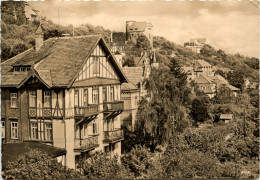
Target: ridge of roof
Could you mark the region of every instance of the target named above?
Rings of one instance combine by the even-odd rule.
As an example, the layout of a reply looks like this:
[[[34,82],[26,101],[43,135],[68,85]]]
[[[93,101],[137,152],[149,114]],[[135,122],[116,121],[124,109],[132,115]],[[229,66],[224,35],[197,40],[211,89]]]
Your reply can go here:
[[[211,65],[207,62],[207,61],[199,59],[199,60],[196,61],[202,66],[213,66]]]

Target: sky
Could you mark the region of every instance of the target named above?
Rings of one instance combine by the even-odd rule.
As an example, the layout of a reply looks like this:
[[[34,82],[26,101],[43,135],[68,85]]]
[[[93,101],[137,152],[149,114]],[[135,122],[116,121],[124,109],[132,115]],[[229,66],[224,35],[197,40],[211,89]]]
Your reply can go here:
[[[162,36],[182,46],[184,42],[188,42],[192,38],[207,38],[208,43],[217,49],[221,49],[229,53],[239,53],[243,55],[250,56],[259,57],[259,9],[251,2],[247,0],[241,1],[190,1],[115,1],[64,1],[52,0],[54,1],[34,2],[28,3],[36,9],[41,11],[41,14],[55,23],[59,23],[62,25],[67,25],[72,24],[76,26],[87,23],[97,26],[100,25],[107,29],[114,31],[125,31],[125,22],[130,20],[151,22],[154,27],[154,36]]]

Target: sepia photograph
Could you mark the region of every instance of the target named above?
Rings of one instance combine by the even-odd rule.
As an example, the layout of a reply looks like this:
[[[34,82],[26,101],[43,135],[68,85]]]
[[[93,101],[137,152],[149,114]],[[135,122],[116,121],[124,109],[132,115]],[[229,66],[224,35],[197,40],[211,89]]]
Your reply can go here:
[[[146,0],[142,1],[92,0],[42,0],[38,1],[1,1],[1,82],[1,179],[163,179],[259,179],[259,58],[260,54],[259,41],[259,10],[260,4],[258,0],[231,1],[211,1],[187,0],[178,1]]]

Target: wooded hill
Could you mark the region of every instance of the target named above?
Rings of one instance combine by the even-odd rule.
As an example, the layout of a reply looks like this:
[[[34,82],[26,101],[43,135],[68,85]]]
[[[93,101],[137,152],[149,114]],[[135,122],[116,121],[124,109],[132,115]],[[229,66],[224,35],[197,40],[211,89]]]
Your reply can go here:
[[[192,61],[198,59],[203,59],[207,61],[211,64],[220,68],[224,68],[239,72],[244,78],[249,78],[252,82],[256,82],[258,78],[259,63],[259,59],[253,57],[249,57],[238,54],[233,55],[227,53],[222,49],[217,50],[213,47],[209,45],[205,45],[202,49],[200,54],[195,53],[185,47],[169,41],[163,37],[155,36],[154,39],[154,47],[156,50],[157,59],[162,62],[170,58],[175,58],[179,60],[182,65],[191,65]],[[24,10],[25,2],[2,2],[1,11],[1,25],[2,29],[1,38],[1,60],[2,62],[34,46],[34,40],[35,32],[40,22],[36,20],[34,21],[30,21],[26,19]],[[64,26],[56,24],[49,20],[43,17],[41,23],[44,29],[44,38],[45,40],[52,37],[59,37],[63,34],[68,34],[72,35],[73,27],[72,25]],[[101,26],[93,26],[89,24],[85,24],[74,28],[74,35],[79,36],[99,33],[102,34],[106,41],[110,42],[110,31]]]

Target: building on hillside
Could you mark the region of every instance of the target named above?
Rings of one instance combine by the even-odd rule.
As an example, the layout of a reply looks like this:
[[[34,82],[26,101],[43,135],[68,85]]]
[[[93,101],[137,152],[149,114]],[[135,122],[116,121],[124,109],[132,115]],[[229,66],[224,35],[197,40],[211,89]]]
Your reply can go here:
[[[202,74],[203,75],[198,76],[194,78],[194,82],[195,82],[199,90],[203,92],[211,98],[215,96],[216,90],[216,85],[212,82],[210,78]]]
[[[225,122],[225,123],[229,123],[233,121],[233,114],[221,114],[219,120]]]
[[[121,89],[121,100],[125,101],[124,102],[124,110],[121,115],[122,123],[130,130],[134,130],[134,126],[136,118],[137,111],[140,98],[140,92],[139,88],[135,85],[133,83],[129,82],[130,83],[123,83]]]
[[[24,10],[26,18],[26,19],[30,21],[39,20],[40,16],[40,11],[33,8],[27,3],[26,2]]]
[[[124,139],[122,130],[120,129],[121,123],[120,115],[123,111],[124,107],[124,103],[121,99],[121,84],[127,81],[125,76],[121,68],[102,37],[97,35],[77,37],[51,38],[43,42],[38,39],[44,34],[36,36],[36,48],[32,48],[2,63],[1,86],[2,117],[1,121],[2,125],[1,131],[4,136],[2,136],[4,155],[9,143],[27,143],[26,147],[35,147],[34,143],[36,142],[42,145],[50,144],[49,148],[64,150],[66,154],[63,159],[63,163],[70,168],[76,168],[76,164],[80,159],[84,158],[90,153],[97,150],[102,150],[109,153],[111,157],[116,154],[121,155],[121,141]]]
[[[130,21],[126,21],[126,40],[133,40],[131,41],[136,42],[139,36],[142,35],[146,36],[147,38],[150,42],[151,47],[153,47],[153,25],[151,23],[147,22],[142,22]]]
[[[194,60],[193,67],[195,75],[195,76],[199,76],[203,74],[203,75],[212,77],[213,75],[214,77],[214,73],[213,66],[208,63],[207,61],[203,60],[196,60],[195,62]]]
[[[205,45],[207,40],[205,39],[207,38],[198,38],[196,39],[191,39],[190,42],[188,42],[184,43],[184,47],[185,47],[192,50],[193,52],[200,53],[201,48]]]
[[[229,83],[225,78],[220,75],[216,75],[212,77],[211,78],[212,82],[216,84],[216,91],[222,87],[225,87],[231,90],[235,96],[236,97],[240,90],[240,89],[237,88],[229,84]]]

